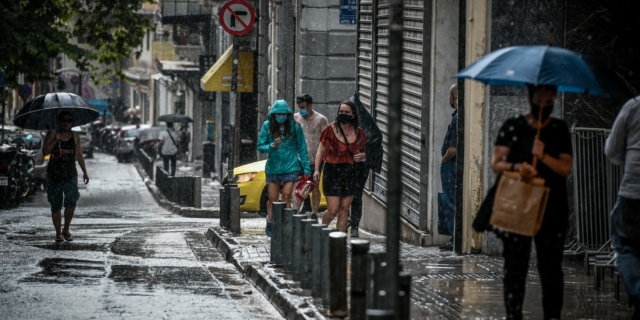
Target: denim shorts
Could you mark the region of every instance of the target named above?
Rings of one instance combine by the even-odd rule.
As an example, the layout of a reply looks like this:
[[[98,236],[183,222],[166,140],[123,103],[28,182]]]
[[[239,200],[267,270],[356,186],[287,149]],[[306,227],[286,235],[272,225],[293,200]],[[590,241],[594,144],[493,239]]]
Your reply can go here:
[[[297,181],[299,176],[299,172],[292,172],[294,173],[278,174],[267,174],[266,177],[266,183],[279,183],[279,184],[287,182],[293,182]]]
[[[47,177],[47,198],[51,206],[51,213],[55,212],[63,208],[75,208],[80,195],[78,189],[78,177],[75,176],[67,180],[61,181],[55,181]]]

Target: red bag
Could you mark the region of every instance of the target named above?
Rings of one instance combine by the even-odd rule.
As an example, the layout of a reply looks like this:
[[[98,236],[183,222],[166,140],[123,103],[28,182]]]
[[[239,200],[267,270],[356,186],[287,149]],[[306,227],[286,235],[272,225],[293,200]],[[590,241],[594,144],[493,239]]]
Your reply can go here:
[[[298,200],[302,202],[303,201],[307,198],[308,194],[314,189],[315,185],[313,181],[311,181],[309,175],[308,175],[301,176],[296,185],[294,193]]]

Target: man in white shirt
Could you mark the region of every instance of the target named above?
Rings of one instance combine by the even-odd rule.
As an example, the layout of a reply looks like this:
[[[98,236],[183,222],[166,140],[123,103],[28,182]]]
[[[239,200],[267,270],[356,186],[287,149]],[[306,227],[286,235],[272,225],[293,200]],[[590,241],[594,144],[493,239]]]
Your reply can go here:
[[[327,118],[321,114],[313,110],[313,99],[309,94],[305,93],[296,98],[296,102],[300,112],[294,114],[294,120],[300,124],[305,136],[308,152],[311,171],[312,173],[315,169],[314,161],[319,144],[320,135],[322,131],[328,124]],[[312,219],[318,219],[317,215],[320,202],[320,193],[319,186],[316,186],[311,194]],[[293,197],[296,210],[298,210],[301,204],[296,197]]]
[[[167,122],[167,129],[160,134],[159,139],[160,140],[158,148],[159,152],[163,159],[163,166],[165,171],[169,172],[169,161],[171,161],[171,170],[170,175],[175,176],[177,156],[178,151],[179,135],[180,134],[173,129],[173,123]]]

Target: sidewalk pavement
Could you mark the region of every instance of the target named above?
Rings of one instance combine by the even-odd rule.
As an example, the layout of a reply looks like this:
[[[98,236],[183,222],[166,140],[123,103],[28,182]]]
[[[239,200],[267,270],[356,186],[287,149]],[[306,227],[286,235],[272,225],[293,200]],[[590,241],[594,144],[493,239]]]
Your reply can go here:
[[[401,244],[400,258],[403,271],[412,275],[411,292],[411,319],[504,319],[503,290],[502,291],[503,261],[501,257],[481,255],[467,255],[459,256],[451,252],[441,252],[435,247],[423,247]],[[224,229],[213,227],[207,231],[207,236],[226,258],[230,262],[269,299],[287,319],[328,319],[328,309],[322,308],[321,300],[312,298],[310,290],[303,290],[290,274],[284,273],[281,267],[275,267],[269,264],[270,240],[264,233],[264,219],[242,219],[242,235],[234,236]],[[585,276],[581,261],[565,259],[563,269],[565,276],[563,319],[630,319],[633,311],[626,306],[624,292],[619,304],[613,297],[613,279],[607,277],[600,292],[593,290],[593,277]],[[531,260],[524,306],[524,318],[543,319],[541,286],[535,260]],[[386,237],[373,235],[360,230],[360,239],[370,240],[370,252],[384,252]]]

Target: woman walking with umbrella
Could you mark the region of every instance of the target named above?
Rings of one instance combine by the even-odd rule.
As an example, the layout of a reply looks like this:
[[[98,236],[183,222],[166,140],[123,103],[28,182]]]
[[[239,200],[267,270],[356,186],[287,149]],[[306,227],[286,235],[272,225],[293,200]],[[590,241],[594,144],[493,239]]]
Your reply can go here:
[[[99,117],[99,113],[84,99],[76,95],[68,93],[52,93],[35,98],[30,101],[20,110],[13,120],[14,124],[24,128],[38,130],[48,130],[43,147],[43,155],[50,155],[47,171],[47,198],[51,206],[52,219],[56,232],[55,242],[73,241],[70,229],[70,223],[74,215],[77,202],[80,196],[78,189],[78,173],[76,167],[76,160],[83,171],[83,180],[85,184],[89,184],[89,179],[78,133],[71,131],[72,127],[82,125],[93,121]],[[62,224],[62,211],[64,206],[64,228]]]
[[[78,189],[78,173],[76,167],[76,160],[83,171],[83,180],[85,184],[89,184],[89,179],[81,146],[79,135],[75,132],[71,131],[71,125],[73,121],[72,113],[63,110],[58,116],[58,121],[59,125],[58,129],[50,130],[45,138],[43,150],[44,155],[50,155],[50,158],[47,169],[47,198],[51,206],[53,224],[56,230],[56,242],[63,242],[62,238],[68,241],[74,241],[69,229],[75,210],[76,204],[80,196]],[[61,229],[62,225],[61,220],[63,205],[64,207],[64,228]]]
[[[564,49],[547,46],[521,46],[501,49],[489,54],[458,73],[457,77],[474,79],[487,84],[527,87],[530,112],[505,121],[499,132],[494,149],[492,161],[492,170],[499,175],[497,182],[512,174],[503,174],[509,171],[519,172],[523,181],[529,181],[536,176],[544,179],[544,185],[549,189],[546,208],[542,202],[537,204],[543,213],[541,224],[538,230],[516,233],[503,230],[500,224],[489,225],[496,206],[503,209],[505,201],[519,204],[533,199],[522,194],[520,198],[507,198],[498,194],[495,187],[489,192],[480,209],[473,224],[475,231],[493,230],[503,242],[504,270],[504,301],[508,319],[522,319],[524,297],[532,240],[535,242],[538,266],[542,287],[544,319],[560,319],[562,310],[564,284],[562,268],[563,248],[569,221],[566,185],[566,178],[572,170],[572,152],[571,139],[567,124],[562,120],[550,117],[552,113],[558,91],[595,94],[608,96],[625,94],[624,90],[615,85],[616,81],[608,70],[589,58]],[[515,225],[524,223],[520,220],[510,222]]]

